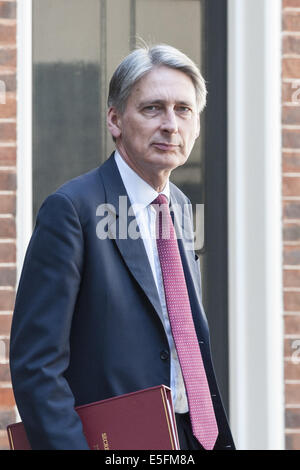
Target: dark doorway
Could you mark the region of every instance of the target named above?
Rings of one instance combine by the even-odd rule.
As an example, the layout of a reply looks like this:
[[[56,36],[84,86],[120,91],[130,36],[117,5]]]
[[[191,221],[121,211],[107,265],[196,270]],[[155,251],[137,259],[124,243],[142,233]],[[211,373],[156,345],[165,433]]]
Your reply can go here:
[[[150,43],[165,42],[177,47],[190,56],[199,66],[207,82],[208,94],[207,107],[201,116],[202,131],[186,165],[173,172],[171,178],[188,196],[194,205],[205,204],[205,231],[204,244],[198,250],[202,267],[203,300],[211,331],[211,339],[215,368],[224,404],[228,411],[228,342],[227,215],[227,139],[226,112],[227,0],[90,0],[86,2],[79,0],[33,0],[33,221],[43,200],[60,185],[69,179],[96,167],[106,159],[113,149],[113,143],[106,130],[106,98],[110,76],[119,62],[136,44],[139,37]]]

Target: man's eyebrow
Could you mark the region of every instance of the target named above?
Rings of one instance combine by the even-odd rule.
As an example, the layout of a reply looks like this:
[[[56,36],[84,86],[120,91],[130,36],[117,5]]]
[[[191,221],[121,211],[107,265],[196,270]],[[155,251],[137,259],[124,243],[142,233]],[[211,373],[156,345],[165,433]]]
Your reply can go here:
[[[160,99],[155,99],[156,98],[152,99],[146,100],[140,102],[139,105],[140,108],[142,108],[149,105],[156,104],[165,104],[165,101]]]
[[[167,103],[165,100],[157,99],[153,98],[155,99],[151,99],[140,102],[138,106],[141,108],[151,105],[155,104],[164,105]],[[176,101],[176,105],[186,106],[189,107],[193,108],[194,106],[190,101],[186,100],[179,100],[181,101]]]

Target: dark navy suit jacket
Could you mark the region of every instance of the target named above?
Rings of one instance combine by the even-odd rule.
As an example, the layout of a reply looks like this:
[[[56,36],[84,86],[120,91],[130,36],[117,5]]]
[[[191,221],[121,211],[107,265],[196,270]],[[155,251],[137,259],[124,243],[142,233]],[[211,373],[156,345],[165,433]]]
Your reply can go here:
[[[118,213],[119,196],[128,196],[112,155],[102,166],[66,183],[44,201],[38,214],[35,228],[26,255],[18,289],[12,323],[10,357],[11,375],[16,402],[33,449],[88,449],[79,417],[74,410],[75,406],[162,384],[170,386],[170,369],[169,346],[160,315],[161,308],[157,291],[142,239],[118,238],[108,237],[102,240],[95,233],[100,220],[98,206],[105,203],[116,210],[116,216],[106,213],[108,232],[117,234],[122,215]],[[199,264],[193,250],[187,250],[183,239],[178,241],[187,283],[195,326],[207,374],[219,428],[217,447],[221,449],[234,446],[219,393],[211,359],[208,327],[201,301]],[[170,204],[182,206],[190,201],[171,183]]]

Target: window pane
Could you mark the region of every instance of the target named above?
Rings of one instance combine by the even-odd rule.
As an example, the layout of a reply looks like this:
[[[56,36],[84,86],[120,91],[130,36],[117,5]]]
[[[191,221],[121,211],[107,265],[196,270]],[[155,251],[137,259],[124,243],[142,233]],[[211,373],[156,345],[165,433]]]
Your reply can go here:
[[[111,137],[106,129],[106,102],[109,80],[115,68],[124,56],[134,47],[137,36],[153,43],[162,42],[168,43],[186,52],[201,68],[202,56],[202,0],[90,0],[86,2],[79,0],[33,0],[33,203],[34,221],[38,209],[46,196],[67,180],[97,166],[109,156],[114,147]],[[187,164],[173,172],[171,179],[183,189],[195,204],[203,201],[201,151],[203,145],[202,134],[196,144]]]
[[[98,0],[90,0],[86,2],[78,0],[33,0],[33,210],[34,220],[39,207],[46,196],[67,180],[99,165],[100,143],[100,111],[101,107],[100,86],[100,4]]]

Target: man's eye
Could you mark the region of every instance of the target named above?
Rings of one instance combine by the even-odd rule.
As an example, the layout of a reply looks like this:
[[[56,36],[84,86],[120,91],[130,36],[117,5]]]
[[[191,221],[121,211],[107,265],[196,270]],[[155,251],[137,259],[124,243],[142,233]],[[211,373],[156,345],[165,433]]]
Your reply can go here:
[[[157,111],[159,108],[159,106],[155,105],[150,105],[148,106],[147,106],[143,109],[146,111],[151,111],[149,112],[153,111]]]
[[[185,106],[180,106],[177,108],[179,112],[186,113],[190,112],[191,110],[189,107]]]

